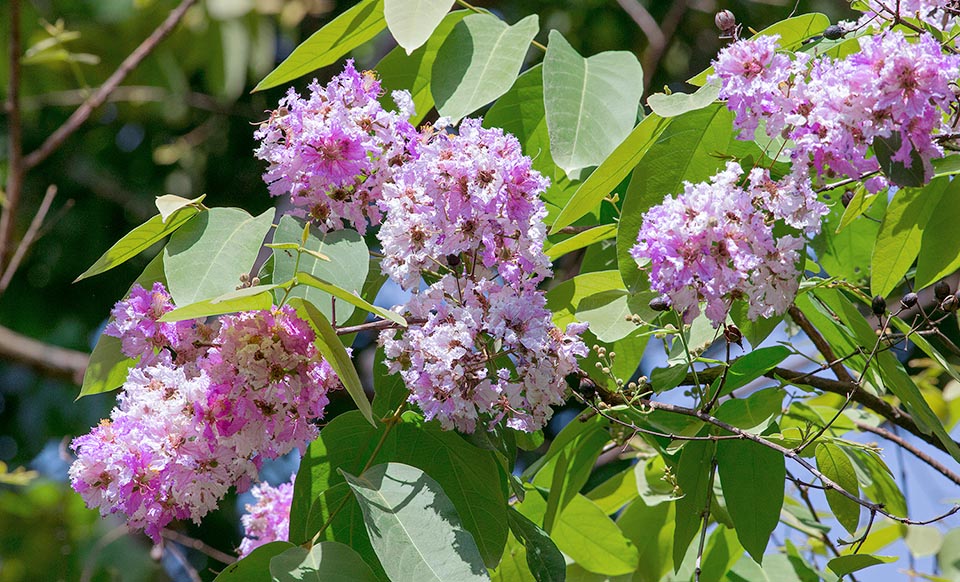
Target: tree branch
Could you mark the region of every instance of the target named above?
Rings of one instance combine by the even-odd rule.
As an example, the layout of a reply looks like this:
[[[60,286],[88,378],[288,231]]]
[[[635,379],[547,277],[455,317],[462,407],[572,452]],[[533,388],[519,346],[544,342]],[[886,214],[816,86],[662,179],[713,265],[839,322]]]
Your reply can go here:
[[[42,202],[33,219],[27,231],[21,240],[0,278],[0,296],[5,292],[28,249],[33,243],[36,238],[45,218],[56,195],[57,189],[55,185],[49,186]]]
[[[123,81],[132,70],[137,67],[176,26],[187,11],[198,0],[183,0],[153,32],[122,62],[114,72],[84,103],[80,105],[66,121],[46,139],[38,149],[24,158],[24,169],[29,170],[41,163],[87,120],[91,115]]]
[[[806,317],[801,310],[794,305],[791,305],[788,311],[790,316],[798,326],[802,329],[825,359],[831,369],[840,381],[851,383],[855,382],[852,377],[843,366],[838,358],[832,349],[819,332]]]
[[[71,381],[78,385],[82,384],[83,376],[88,363],[89,356],[85,353],[44,343],[17,333],[5,327],[0,326],[0,359],[10,361],[24,365],[47,376]]]
[[[919,449],[912,444],[901,437],[887,430],[857,421],[854,422],[858,429],[875,434],[883,438],[900,446],[953,482],[960,485],[960,476],[950,470],[944,465]]]
[[[9,63],[8,95],[5,105],[8,129],[8,171],[6,183],[6,200],[0,212],[0,272],[6,266],[14,229],[14,221],[19,203],[25,169],[22,152],[22,136],[21,115],[19,99],[21,69],[20,71],[21,39],[20,23],[21,17],[19,0],[11,0],[9,13],[10,33],[8,45]]]

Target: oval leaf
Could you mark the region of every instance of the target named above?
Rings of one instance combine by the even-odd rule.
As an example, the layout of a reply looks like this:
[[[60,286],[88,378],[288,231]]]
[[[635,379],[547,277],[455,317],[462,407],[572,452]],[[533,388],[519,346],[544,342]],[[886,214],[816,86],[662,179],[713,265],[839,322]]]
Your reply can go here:
[[[819,443],[816,448],[816,459],[819,470],[827,477],[851,494],[857,495],[859,491],[858,482],[853,465],[842,449],[832,443]],[[838,492],[831,489],[825,492],[826,498],[838,521],[851,534],[855,533],[859,525],[860,505]]]
[[[719,82],[706,84],[691,94],[679,93],[666,94],[662,93],[654,94],[649,97],[647,102],[654,113],[665,118],[677,116],[690,111],[704,108],[717,100],[720,87]]]
[[[273,305],[272,297],[269,292],[280,285],[259,285],[242,289],[211,299],[205,300],[178,308],[164,314],[158,321],[165,322],[172,322],[237,312],[244,311],[269,310]]]
[[[578,54],[559,32],[552,30],[543,65],[544,103],[553,159],[568,176],[581,169],[598,165],[628,136],[636,121],[643,88],[643,72],[639,62],[631,52],[609,51],[585,58]]]
[[[369,567],[357,553],[348,546],[339,542],[326,541],[314,545],[310,550],[300,547],[293,547],[276,556],[270,561],[269,570],[274,582],[378,582],[377,578]]]
[[[388,28],[399,45],[405,49],[408,55],[425,43],[450,9],[453,3],[449,0],[384,0],[384,14]]]
[[[512,26],[489,14],[471,14],[458,23],[439,49],[432,71],[431,91],[439,114],[458,120],[500,97],[512,86],[518,75],[530,43],[539,30],[538,16],[531,15]]]
[[[881,556],[865,554],[852,554],[838,557],[830,560],[827,565],[830,570],[839,577],[872,566],[884,563],[890,563],[896,561],[898,558],[894,556]]]
[[[435,480],[417,468],[400,463],[386,463],[372,467],[359,476],[343,473],[363,511],[367,533],[385,571],[393,582],[415,582],[456,580],[464,582],[490,580],[473,536],[462,526],[453,504]]]
[[[546,250],[546,256],[552,260],[555,260],[568,253],[588,246],[600,241],[609,239],[616,235],[617,226],[613,224],[608,224],[595,227],[575,235],[557,243]]]
[[[275,541],[257,547],[247,556],[229,565],[220,572],[213,582],[274,582],[269,569],[272,558],[290,549],[296,548],[292,543],[281,541]]]

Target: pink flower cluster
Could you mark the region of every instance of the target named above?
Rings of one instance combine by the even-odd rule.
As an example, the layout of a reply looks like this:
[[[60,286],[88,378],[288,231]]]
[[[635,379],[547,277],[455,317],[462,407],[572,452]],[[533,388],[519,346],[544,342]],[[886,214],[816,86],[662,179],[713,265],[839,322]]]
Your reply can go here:
[[[239,554],[241,558],[249,554],[258,547],[274,541],[287,541],[289,537],[289,525],[294,486],[295,475],[289,482],[273,487],[266,483],[257,484],[250,490],[257,502],[245,506],[247,513],[240,518],[244,529],[244,538],[241,542],[239,549]]]
[[[865,0],[861,9],[864,13],[859,22],[860,26],[878,27],[888,22],[894,21],[899,17],[919,20],[926,24],[943,31],[949,31],[957,22],[957,5],[955,0]]]
[[[349,221],[363,234],[368,219],[372,224],[380,223],[379,205],[381,184],[391,179],[393,169],[403,164],[410,156],[416,132],[408,120],[413,113],[412,97],[405,91],[392,93],[400,112],[385,111],[378,100],[381,93],[380,84],[371,74],[359,74],[349,60],[345,70],[324,87],[315,81],[309,85],[310,96],[302,98],[291,88],[278,109],[260,127],[254,136],[262,142],[254,153],[269,164],[264,178],[273,197],[289,193],[296,214],[307,217],[324,231],[342,228],[344,219]]]
[[[412,320],[426,320],[398,332],[384,331],[380,337],[391,373],[400,373],[411,392],[410,401],[417,404],[428,419],[437,418],[444,427],[472,433],[484,413],[491,424],[505,418],[508,426],[530,432],[543,426],[552,414],[551,406],[562,402],[565,389],[564,377],[577,369],[576,356],[586,356],[586,348],[578,336],[587,326],[571,325],[564,334],[553,325],[538,283],[552,271],[543,250],[545,208],[539,196],[549,184],[522,154],[518,140],[498,129],[484,129],[476,118],[462,121],[457,134],[438,133],[424,138],[418,158],[409,162],[398,172],[394,183],[383,186],[386,216],[378,235],[384,247],[383,271],[407,289],[418,289],[423,275],[435,282],[416,292],[405,308]]]
[[[110,418],[71,443],[78,457],[70,469],[71,484],[90,507],[99,507],[102,513],[123,513],[132,528],[141,528],[156,541],[164,527],[173,520],[190,518],[196,521],[213,508],[232,485],[244,491],[255,478],[262,462],[306,445],[318,432],[312,421],[322,416],[329,390],[340,387],[334,372],[315,350],[313,330],[288,307],[222,316],[216,329],[197,322],[180,322],[173,341],[142,342],[142,337],[154,337],[153,330],[169,331],[171,325],[156,320],[173,305],[161,284],[149,293],[135,285],[128,300],[119,302],[113,313],[125,316],[107,331],[119,335],[124,345],[140,345],[140,363],[131,369]],[[171,357],[161,355],[179,347],[195,350],[196,360],[178,365]],[[209,332],[210,340],[184,344],[190,326]]]
[[[815,171],[818,177],[844,175],[854,178],[880,170],[879,162],[868,151],[877,139],[899,140],[900,145],[892,159],[910,168],[916,155],[922,162],[927,180],[932,174],[931,159],[942,155],[942,150],[935,140],[935,132],[944,125],[944,116],[955,96],[950,86],[960,73],[960,56],[945,53],[931,35],[925,33],[912,43],[900,31],[886,31],[876,35],[861,37],[861,51],[839,61],[823,55],[815,59],[801,52],[792,58],[776,52],[778,36],[771,36],[739,41],[721,52],[715,64],[716,77],[721,83],[720,96],[736,114],[736,123],[743,139],[753,139],[753,133],[761,121],[769,138],[785,138],[793,142],[789,147],[796,183],[802,181]],[[866,182],[868,189],[875,192],[887,185],[885,178],[875,177]]]
[[[783,313],[789,306],[797,290],[799,275],[796,265],[803,242],[802,238],[786,235],[776,239],[772,230],[772,217],[783,212],[784,205],[779,200],[779,185],[771,181],[765,171],[757,169],[750,173],[748,187],[737,185],[743,173],[739,164],[729,161],[726,167],[707,182],[695,184],[685,183],[683,193],[674,198],[667,196],[661,204],[650,209],[644,216],[637,243],[630,252],[639,265],[649,259],[651,289],[667,297],[673,308],[682,314],[685,322],[691,322],[700,312],[700,302],[706,302],[706,314],[716,327],[723,324],[734,300],[745,299],[749,301],[748,316],[752,319]],[[773,212],[766,205],[772,202],[777,211]]]

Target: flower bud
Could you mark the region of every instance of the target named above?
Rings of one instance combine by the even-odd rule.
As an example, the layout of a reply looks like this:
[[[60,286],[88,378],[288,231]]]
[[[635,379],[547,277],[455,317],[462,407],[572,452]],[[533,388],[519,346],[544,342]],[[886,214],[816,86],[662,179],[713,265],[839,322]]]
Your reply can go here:
[[[461,257],[457,254],[450,254],[446,256],[446,262],[451,268],[455,268],[461,264]]]
[[[841,202],[844,208],[848,207],[850,203],[854,197],[854,192],[849,189],[844,191],[841,197]]]
[[[937,299],[942,302],[951,292],[949,284],[945,281],[941,280],[935,285],[934,290],[934,294]]]
[[[945,297],[941,302],[940,307],[943,311],[950,312],[955,312],[960,306],[960,299],[957,295],[951,294]]]
[[[725,34],[731,34],[736,29],[737,25],[736,18],[730,10],[722,10],[715,15],[715,23],[718,29]]]
[[[901,300],[901,304],[903,307],[908,309],[914,307],[918,302],[918,294],[911,292],[903,296]]]
[[[832,24],[824,30],[823,35],[826,39],[831,40],[838,40],[844,36],[846,32],[843,28],[836,24]]]
[[[649,306],[651,310],[660,312],[669,310],[671,306],[667,298],[663,296],[659,296],[649,301]]]
[[[882,316],[886,312],[887,306],[885,299],[882,296],[878,295],[873,298],[871,308],[872,306],[872,311],[877,317]]]

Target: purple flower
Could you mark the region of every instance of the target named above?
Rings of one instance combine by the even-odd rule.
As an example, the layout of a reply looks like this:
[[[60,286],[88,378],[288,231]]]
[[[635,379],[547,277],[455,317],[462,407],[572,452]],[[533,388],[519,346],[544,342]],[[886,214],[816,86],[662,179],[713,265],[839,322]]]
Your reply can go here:
[[[251,493],[257,501],[253,504],[247,504],[245,508],[247,513],[240,518],[244,528],[244,538],[241,542],[239,549],[239,554],[241,558],[247,555],[260,546],[275,541],[287,541],[289,537],[289,524],[295,478],[294,474],[289,482],[273,487],[266,483],[262,483],[253,487]]]

